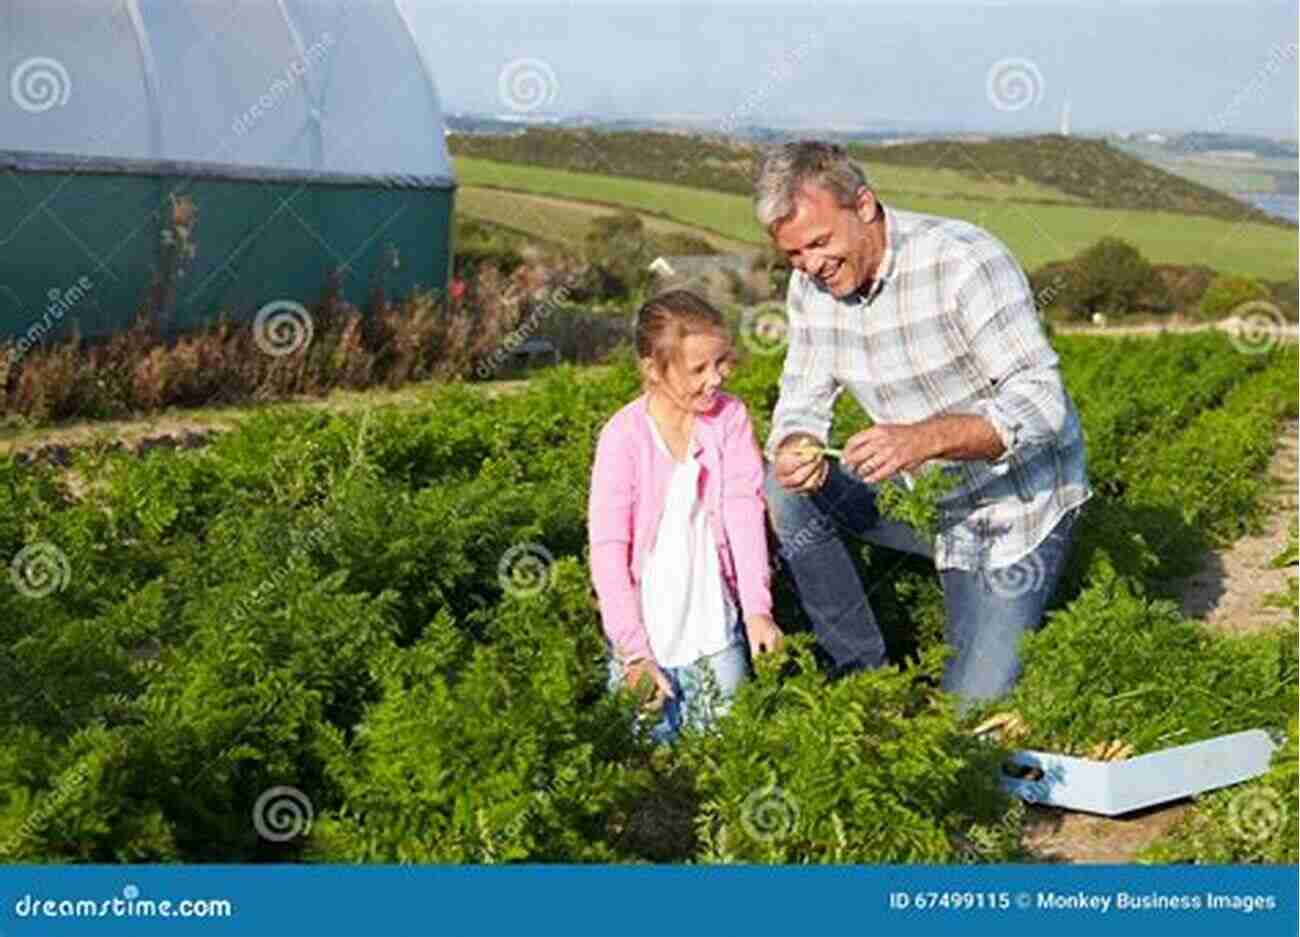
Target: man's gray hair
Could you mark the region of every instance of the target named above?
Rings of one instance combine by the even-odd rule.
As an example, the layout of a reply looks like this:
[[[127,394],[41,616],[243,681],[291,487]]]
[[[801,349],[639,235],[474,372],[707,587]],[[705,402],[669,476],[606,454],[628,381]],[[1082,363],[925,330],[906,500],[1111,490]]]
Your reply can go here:
[[[841,207],[851,208],[855,206],[859,187],[871,187],[862,169],[853,162],[845,148],[839,145],[815,141],[801,141],[783,144],[766,150],[758,161],[755,177],[755,213],[761,225],[767,230],[793,213],[795,197],[806,184],[817,185],[829,191]]]

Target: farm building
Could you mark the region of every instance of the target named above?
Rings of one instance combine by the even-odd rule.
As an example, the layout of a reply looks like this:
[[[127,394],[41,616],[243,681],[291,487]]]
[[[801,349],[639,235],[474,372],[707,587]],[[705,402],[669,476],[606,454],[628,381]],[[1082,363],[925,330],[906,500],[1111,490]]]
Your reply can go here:
[[[126,326],[144,302],[152,302],[166,330],[183,330],[217,317],[249,318],[270,303],[312,303],[333,277],[347,300],[362,303],[373,285],[392,295],[445,286],[449,272],[454,185],[439,102],[426,50],[399,0],[0,0],[0,173],[0,340],[65,333],[74,321],[85,336],[110,334]]]

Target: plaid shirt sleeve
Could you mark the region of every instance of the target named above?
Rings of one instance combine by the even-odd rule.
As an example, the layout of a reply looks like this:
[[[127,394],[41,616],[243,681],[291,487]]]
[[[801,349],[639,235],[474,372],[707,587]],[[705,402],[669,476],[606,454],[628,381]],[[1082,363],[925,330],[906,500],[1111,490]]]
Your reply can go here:
[[[954,305],[977,366],[993,385],[994,394],[977,402],[975,412],[989,421],[1006,447],[994,464],[1050,442],[1063,432],[1067,418],[1067,403],[1057,356],[1047,340],[1037,312],[1031,288],[1019,264],[1000,242],[989,238],[955,267]]]
[[[769,460],[775,460],[775,452],[780,443],[791,434],[799,432],[808,433],[824,443],[828,440],[834,403],[843,389],[834,379],[831,364],[833,348],[828,344],[832,336],[816,335],[803,299],[806,284],[802,274],[796,271],[791,274],[787,292],[787,330],[788,344],[780,386],[779,397],[774,410],[771,429],[764,451]]]

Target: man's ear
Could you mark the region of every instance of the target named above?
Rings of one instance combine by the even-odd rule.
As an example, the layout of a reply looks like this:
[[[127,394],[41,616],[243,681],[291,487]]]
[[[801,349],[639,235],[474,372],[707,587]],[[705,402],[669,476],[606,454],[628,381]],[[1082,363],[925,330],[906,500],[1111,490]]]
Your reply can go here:
[[[868,188],[864,186],[857,191],[857,212],[861,221],[868,223],[874,219],[877,209],[877,201],[873,192]]]

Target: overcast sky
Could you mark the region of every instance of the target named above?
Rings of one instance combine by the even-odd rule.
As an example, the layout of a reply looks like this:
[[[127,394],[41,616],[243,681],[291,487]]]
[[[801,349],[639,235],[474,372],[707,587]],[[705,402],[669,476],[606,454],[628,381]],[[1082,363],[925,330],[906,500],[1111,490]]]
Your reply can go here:
[[[950,2],[777,2],[630,0],[471,0],[405,0],[434,68],[446,110],[521,114],[694,115],[724,121],[858,126],[883,122],[903,127],[1030,132],[1056,130],[1067,98],[1075,132],[1145,128],[1239,131],[1295,137],[1297,116],[1297,11],[1295,3],[1253,2]]]

